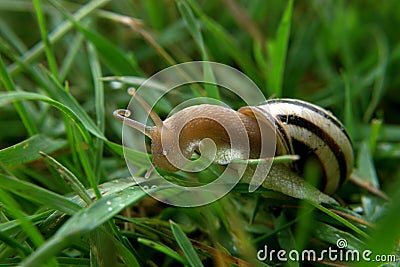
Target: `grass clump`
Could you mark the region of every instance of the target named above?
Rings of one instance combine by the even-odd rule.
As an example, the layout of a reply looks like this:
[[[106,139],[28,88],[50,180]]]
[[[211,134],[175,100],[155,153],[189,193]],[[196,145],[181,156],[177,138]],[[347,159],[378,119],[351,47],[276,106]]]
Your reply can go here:
[[[346,239],[348,250],[372,251],[371,259],[377,255],[394,255],[395,259],[385,258],[386,266],[398,266],[400,226],[399,220],[400,169],[398,165],[400,146],[399,91],[400,45],[397,27],[400,23],[400,3],[395,0],[381,2],[367,1],[200,1],[187,0],[165,1],[126,1],[94,0],[89,2],[77,1],[20,1],[0,1],[0,223],[0,266],[174,266],[178,264],[193,266],[209,265],[224,266],[272,266],[283,263],[289,266],[345,266],[350,263],[340,259],[333,263],[327,258],[317,262],[310,260],[281,262],[277,257],[263,261],[257,260],[257,253],[267,245],[269,249],[289,251],[307,249],[319,252],[329,247],[336,248],[338,239]],[[250,77],[266,97],[286,97],[303,99],[329,109],[341,119],[351,135],[356,157],[355,168],[357,175],[336,194],[343,206],[326,206],[290,199],[274,192],[262,189],[250,194],[243,185],[238,185],[224,198],[202,207],[188,208],[169,206],[150,198],[133,181],[124,161],[121,143],[121,124],[111,117],[115,109],[126,107],[130,99],[126,92],[127,87],[140,84],[148,77],[169,66],[195,60],[210,60],[234,67]],[[178,104],[193,97],[202,96],[222,100],[235,110],[244,104],[220,88],[209,84],[201,87],[185,88],[160,100],[154,110],[163,118]],[[148,169],[147,154],[130,150],[130,157],[140,175]],[[151,100],[155,89],[149,88],[143,96]],[[377,266],[375,261],[353,264]],[[206,68],[205,72],[211,80],[213,74]]]

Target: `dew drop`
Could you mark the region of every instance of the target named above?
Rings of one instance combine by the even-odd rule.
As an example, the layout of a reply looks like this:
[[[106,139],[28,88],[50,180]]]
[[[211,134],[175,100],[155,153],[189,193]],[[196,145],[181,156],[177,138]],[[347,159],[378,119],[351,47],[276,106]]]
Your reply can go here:
[[[111,201],[107,201],[106,203],[107,205],[111,205]]]
[[[109,84],[111,88],[115,89],[119,89],[122,88],[123,85],[124,84],[118,81],[111,81]]]
[[[145,184],[142,188],[144,189],[142,190],[148,190],[150,188],[146,185]]]
[[[151,189],[153,189],[157,188],[157,185],[153,185],[152,184]]]
[[[111,207],[109,207],[108,210],[110,212],[114,209]]]

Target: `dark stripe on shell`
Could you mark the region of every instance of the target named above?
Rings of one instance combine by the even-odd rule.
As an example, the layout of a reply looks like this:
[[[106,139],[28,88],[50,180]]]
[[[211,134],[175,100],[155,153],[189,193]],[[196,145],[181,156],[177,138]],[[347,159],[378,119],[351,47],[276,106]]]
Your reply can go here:
[[[335,125],[345,134],[349,141],[350,142],[352,141],[351,140],[349,136],[342,123],[335,117],[321,108],[319,108],[304,101],[295,100],[287,99],[272,99],[265,102],[264,103],[266,104],[283,103],[296,105],[307,109],[317,113],[327,119]]]
[[[347,177],[347,171],[348,167],[346,163],[346,159],[344,154],[340,147],[334,139],[327,133],[317,125],[301,117],[293,115],[279,115],[278,113],[277,118],[284,123],[297,126],[306,129],[314,134],[320,138],[329,148],[335,156],[338,164],[340,174],[340,178],[339,185],[343,184]],[[298,139],[294,137],[293,138]]]

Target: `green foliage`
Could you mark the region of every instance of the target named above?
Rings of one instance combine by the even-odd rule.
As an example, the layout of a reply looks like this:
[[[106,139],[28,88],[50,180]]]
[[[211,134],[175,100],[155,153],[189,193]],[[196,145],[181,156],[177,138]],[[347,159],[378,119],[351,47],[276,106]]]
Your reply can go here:
[[[399,164],[400,146],[399,92],[400,40],[397,28],[400,24],[400,2],[396,0],[377,1],[234,1],[195,1],[191,0],[161,1],[96,0],[90,1],[21,0],[0,2],[0,266],[174,266],[178,264],[193,266],[246,266],[250,265],[269,266],[282,264],[277,258],[260,262],[256,253],[267,245],[270,250],[312,249],[319,252],[329,247],[337,249],[337,241],[341,238],[347,240],[347,250],[371,250],[374,255],[396,255],[398,260],[385,266],[399,266],[400,220],[399,216],[400,172]],[[304,201],[293,200],[276,192],[260,189],[250,194],[247,185],[237,185],[226,197],[204,207],[182,208],[167,206],[149,197],[134,183],[126,166],[121,139],[121,123],[113,119],[112,111],[126,107],[130,99],[126,87],[136,86],[155,73],[174,64],[197,60],[208,60],[226,64],[240,70],[253,80],[266,97],[286,97],[304,99],[329,109],[343,121],[352,139],[356,158],[355,175],[335,196],[342,206],[323,206]],[[176,105],[195,96],[205,96],[221,100],[236,109],[244,103],[213,85],[209,85],[167,95],[156,104],[155,111],[163,118]],[[150,167],[147,154],[126,148],[127,160],[139,168],[138,176]],[[331,263],[326,258],[320,262],[290,261],[284,266],[327,266]],[[219,172],[218,168],[199,174],[205,180]],[[195,179],[192,174],[177,174],[169,179]],[[160,84],[144,92],[145,98],[151,99]],[[213,81],[213,74],[205,64],[204,74]],[[358,266],[376,266],[376,262],[359,262]],[[334,264],[349,265],[343,261]]]

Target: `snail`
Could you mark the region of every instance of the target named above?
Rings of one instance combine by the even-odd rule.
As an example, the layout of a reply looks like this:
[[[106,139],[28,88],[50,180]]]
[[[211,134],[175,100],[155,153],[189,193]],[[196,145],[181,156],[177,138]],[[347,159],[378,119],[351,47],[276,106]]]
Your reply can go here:
[[[353,169],[354,158],[350,138],[341,122],[328,111],[316,105],[298,99],[270,99],[258,105],[243,107],[236,111],[222,106],[203,104],[191,106],[177,112],[163,121],[159,117],[141,97],[135,98],[148,113],[156,126],[148,126],[129,118],[131,111],[124,109],[115,110],[113,114],[115,118],[143,133],[151,139],[151,152],[153,165],[160,169],[171,172],[179,171],[179,163],[190,158],[194,152],[198,152],[201,140],[209,138],[214,142],[217,151],[213,161],[218,164],[223,165],[238,159],[242,160],[263,158],[259,147],[263,140],[262,132],[269,128],[262,125],[273,122],[276,142],[275,156],[284,155],[299,155],[299,160],[294,162],[282,164],[273,164],[266,177],[261,177],[263,187],[280,192],[295,198],[306,199],[320,203],[338,204],[331,196],[349,177]],[[231,146],[228,134],[219,123],[221,120],[229,124],[241,124],[248,138],[247,151],[239,145],[235,148]],[[302,170],[306,163],[311,160],[318,163],[320,167],[321,178],[317,189],[302,178]],[[244,177],[243,182],[251,183],[249,178]],[[132,88],[129,93],[134,96],[135,92]]]

